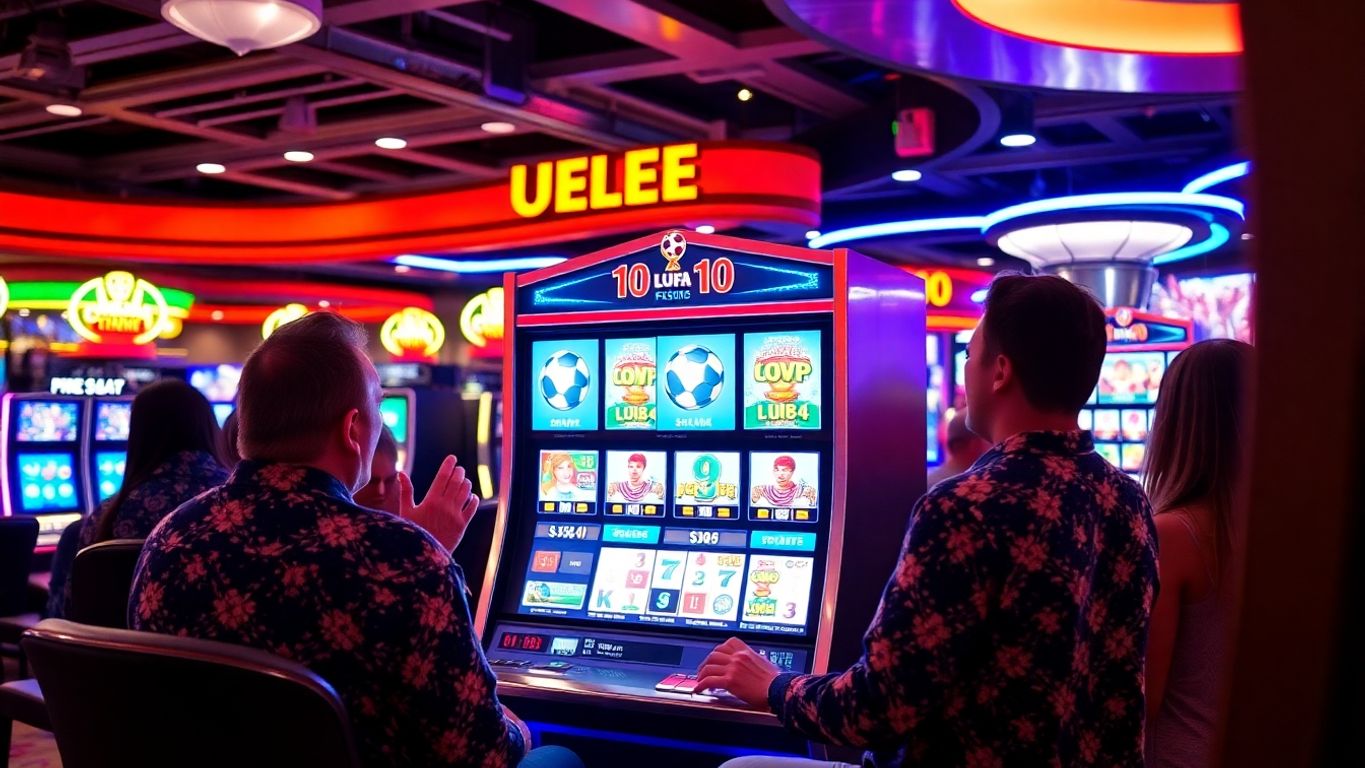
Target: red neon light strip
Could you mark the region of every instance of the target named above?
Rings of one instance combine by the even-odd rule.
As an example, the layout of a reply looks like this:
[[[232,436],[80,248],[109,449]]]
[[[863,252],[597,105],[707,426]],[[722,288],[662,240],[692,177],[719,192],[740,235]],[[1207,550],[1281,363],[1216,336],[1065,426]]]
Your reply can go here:
[[[673,308],[561,313],[534,315],[521,315],[516,318],[517,327],[543,326],[570,323],[590,323],[623,322],[638,320],[659,320],[749,316],[778,313],[810,313],[833,312],[835,302],[826,298],[806,301],[728,306],[712,306],[693,308]]]

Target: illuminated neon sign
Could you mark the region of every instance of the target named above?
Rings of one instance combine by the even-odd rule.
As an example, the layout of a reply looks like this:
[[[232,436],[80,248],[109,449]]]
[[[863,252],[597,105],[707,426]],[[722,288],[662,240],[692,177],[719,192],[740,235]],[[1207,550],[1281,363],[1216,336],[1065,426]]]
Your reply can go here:
[[[0,315],[3,315],[5,311],[7,311],[10,295],[8,285],[4,279],[0,276]]]
[[[71,296],[67,311],[68,322],[79,336],[93,344],[116,343],[129,343],[140,346],[150,343],[164,331],[168,315],[168,307],[165,298],[156,286],[126,271],[112,271],[103,276],[91,279],[79,286]]]
[[[696,143],[635,148],[616,158],[605,154],[573,157],[536,163],[534,195],[529,188],[530,169],[526,163],[512,166],[510,176],[510,200],[513,210],[522,218],[534,218],[546,213],[576,213],[695,200],[700,195],[697,184],[699,148]],[[619,188],[613,188],[615,179],[621,179]]]
[[[304,305],[297,303],[290,303],[271,312],[266,318],[262,325],[262,339],[267,339],[281,326],[309,314],[309,309]]]
[[[444,326],[438,318],[429,311],[415,307],[406,307],[388,318],[381,327],[380,340],[383,347],[398,359],[403,360],[419,359],[424,360],[434,360],[445,341],[446,333]]]
[[[462,336],[478,349],[486,349],[494,342],[501,341],[504,334],[504,313],[505,303],[504,288],[496,287],[475,296],[462,308],[459,323]]]

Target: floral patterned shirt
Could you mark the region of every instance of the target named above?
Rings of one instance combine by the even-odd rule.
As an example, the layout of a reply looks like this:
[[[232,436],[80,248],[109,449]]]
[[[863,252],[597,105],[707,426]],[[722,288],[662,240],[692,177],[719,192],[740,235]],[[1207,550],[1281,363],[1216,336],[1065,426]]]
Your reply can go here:
[[[373,766],[512,766],[520,760],[524,747],[521,732],[505,718],[495,693],[495,678],[474,635],[461,572],[445,549],[421,528],[401,518],[355,505],[345,487],[329,474],[309,467],[243,461],[224,485],[176,509],[150,534],[138,564],[129,606],[130,624],[135,629],[236,643],[259,648],[302,663],[328,681],[345,701],[363,760]]]
[[[1094,452],[1089,432],[1026,432],[1011,437],[984,454],[968,472],[937,484],[916,504],[899,561],[864,640],[865,654],[849,671],[818,676],[783,674],[769,688],[769,704],[786,726],[812,739],[870,750],[865,761],[878,766],[926,765],[1001,768],[1008,765],[1142,767],[1145,650],[1149,616],[1157,587],[1156,536],[1150,506],[1139,486]]]

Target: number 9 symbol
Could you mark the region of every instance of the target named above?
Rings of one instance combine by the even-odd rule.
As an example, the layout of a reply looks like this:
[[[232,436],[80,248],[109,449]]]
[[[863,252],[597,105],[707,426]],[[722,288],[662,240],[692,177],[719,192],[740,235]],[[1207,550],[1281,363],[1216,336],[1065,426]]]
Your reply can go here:
[[[719,462],[711,454],[703,454],[694,461],[693,471],[698,483],[697,499],[707,499],[715,497],[715,484],[720,474]]]

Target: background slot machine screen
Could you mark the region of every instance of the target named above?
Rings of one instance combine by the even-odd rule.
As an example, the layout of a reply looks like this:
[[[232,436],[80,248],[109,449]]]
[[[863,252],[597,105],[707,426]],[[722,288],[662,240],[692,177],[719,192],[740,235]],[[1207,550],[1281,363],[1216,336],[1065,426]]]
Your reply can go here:
[[[96,406],[94,431],[93,440],[100,442],[126,442],[128,439],[132,406],[131,402],[97,402]]]
[[[1157,395],[1166,367],[1166,356],[1159,352],[1119,352],[1106,355],[1101,370],[1098,386],[1098,404],[1151,404],[1156,402]]]
[[[95,451],[95,483],[99,498],[101,502],[115,495],[121,486],[125,471],[126,461],[126,451]]]
[[[240,365],[220,364],[221,365],[190,368],[188,372],[189,383],[198,390],[212,403],[229,403],[235,400],[241,375],[242,368]]]
[[[384,396],[380,404],[380,410],[383,421],[393,434],[396,441],[401,445],[407,441],[410,419],[408,400],[405,396]]]
[[[73,402],[25,400],[19,403],[14,439],[18,442],[46,443],[51,442],[75,442],[78,437],[80,419],[78,405]]]
[[[517,441],[518,476],[536,479],[512,499],[506,567],[521,580],[504,593],[501,616],[533,617],[547,625],[659,630],[722,639],[730,634],[771,640],[813,634],[828,542],[832,427],[821,406],[833,382],[823,363],[831,354],[828,321],[759,320],[715,329],[700,323],[693,334],[657,334],[628,326],[531,332],[518,348],[518,368],[524,381]],[[543,639],[518,636],[508,642],[537,644]]]
[[[70,453],[19,453],[16,458],[20,484],[20,507],[24,513],[41,513],[78,511],[79,497],[76,490],[74,455]]]
[[[231,403],[212,403],[211,405],[216,421],[221,429],[227,420],[236,407]]]

